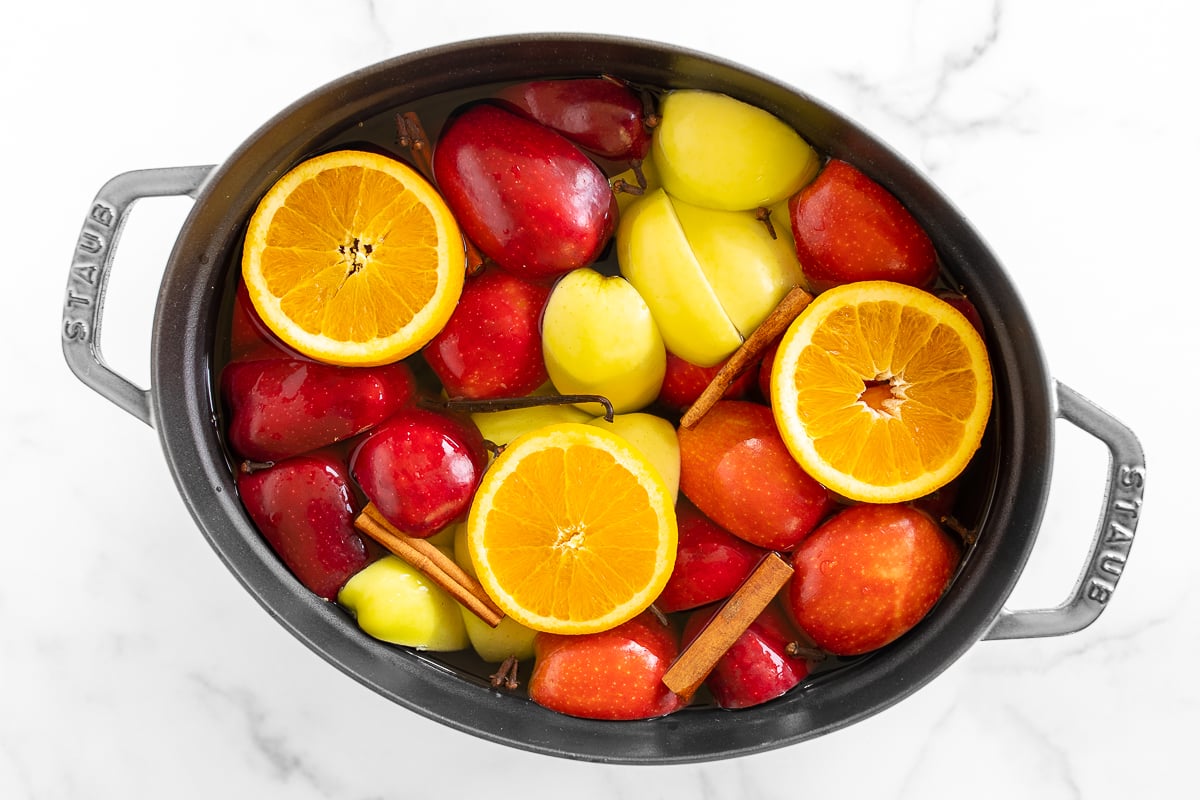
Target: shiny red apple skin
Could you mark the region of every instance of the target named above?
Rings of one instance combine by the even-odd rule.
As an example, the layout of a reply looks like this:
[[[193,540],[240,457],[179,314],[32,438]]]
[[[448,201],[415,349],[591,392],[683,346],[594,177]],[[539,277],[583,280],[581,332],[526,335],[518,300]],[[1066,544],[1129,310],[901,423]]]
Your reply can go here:
[[[675,413],[681,413],[687,410],[703,392],[724,365],[724,361],[710,367],[699,366],[667,351],[666,368],[662,386],[656,402],[664,408]],[[738,377],[721,396],[726,399],[741,399],[750,397],[755,387],[757,369],[751,368]]]
[[[342,367],[301,359],[268,359],[231,363],[224,368],[221,378],[222,395],[229,409],[228,441],[232,450],[241,457],[260,462],[276,461],[323,447],[355,436],[380,423],[414,398],[415,382],[411,370],[403,363],[367,368]]]
[[[425,359],[442,383],[449,396],[476,399],[525,396],[549,380],[543,357],[540,318],[551,288],[546,284],[531,282],[500,269],[486,269],[481,273],[467,279],[458,303],[449,321],[423,349]]]
[[[723,529],[684,499],[680,499],[676,509],[678,536],[677,553],[673,572],[654,604],[665,613],[690,610],[731,596],[745,580],[768,551],[749,543]]]
[[[382,516],[403,532],[418,538],[427,538],[461,517],[467,512],[487,461],[482,434],[469,420],[415,406],[406,406],[372,431],[358,446],[351,457],[351,474],[368,499],[374,504]]]
[[[693,427],[678,429],[681,460],[680,491],[717,524],[737,536],[760,547],[783,551],[792,550],[836,505],[827,490],[803,470],[791,456],[779,434],[770,407],[749,401],[719,400]]]
[[[232,309],[230,324],[229,361],[256,360],[279,358],[300,358],[299,354],[289,348],[274,335],[261,320],[250,299],[245,284],[239,281]]]
[[[577,147],[552,129],[491,103],[476,103],[449,120],[434,150],[433,166],[436,183],[467,237],[501,268],[530,279],[551,279],[596,260],[613,235],[618,214],[616,200],[602,171]]]
[[[322,598],[333,600],[346,581],[370,562],[369,550],[353,524],[358,509],[343,460],[324,454],[310,454],[288,459],[267,468],[237,475],[238,493],[249,515],[262,535],[284,563],[303,585]]]
[[[535,703],[570,716],[603,720],[630,720],[654,718],[675,712],[686,705],[686,701],[666,688],[661,679],[680,652],[677,635],[648,610],[627,622],[604,632],[576,635],[538,633],[535,638],[535,663],[528,685],[529,696]]]
[[[574,78],[532,81],[506,87],[497,93],[497,98],[510,105],[524,115],[556,131],[580,147],[604,158],[617,161],[640,160],[645,158],[650,148],[650,135],[644,123],[644,105],[640,97],[626,84],[603,78]]]
[[[770,405],[771,397],[770,383],[773,365],[782,337],[767,346],[764,351],[757,372],[757,383],[760,394],[766,403]]]
[[[938,268],[936,251],[930,237],[897,198],[854,166],[836,159],[830,161],[815,179],[789,200],[789,211],[798,257],[811,288],[818,292],[845,283],[864,280],[887,280],[924,288],[930,286],[936,277]]]
[[[865,504],[841,510],[816,530],[791,554],[795,571],[788,590],[788,608],[793,620],[820,648],[837,655],[857,655],[881,648],[905,634],[927,614],[949,584],[961,558],[961,544],[924,512],[904,504]]]
[[[705,682],[717,705],[726,709],[748,708],[779,697],[796,686],[808,676],[810,667],[804,659],[791,656],[786,652],[788,645],[798,640],[797,634],[784,612],[773,604],[765,608],[720,658]],[[685,647],[700,631],[716,612],[716,607],[698,609],[691,614],[685,624],[682,639]]]

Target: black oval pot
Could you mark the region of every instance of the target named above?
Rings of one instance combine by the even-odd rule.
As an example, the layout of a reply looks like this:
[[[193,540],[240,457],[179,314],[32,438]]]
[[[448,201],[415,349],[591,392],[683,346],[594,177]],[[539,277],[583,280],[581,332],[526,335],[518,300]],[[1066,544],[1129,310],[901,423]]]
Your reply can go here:
[[[265,124],[219,167],[189,167],[126,173],[103,186],[83,226],[64,301],[63,344],[68,363],[82,381],[156,428],[179,491],[214,550],[262,606],[310,648],[350,676],[404,707],[478,737],[532,751],[584,760],[636,763],[690,762],[730,757],[785,746],[829,733],[887,708],[932,680],[980,639],[1056,635],[1081,629],[1096,618],[1108,602],[1129,551],[1144,483],[1143,451],[1129,429],[1051,378],[1029,317],[1009,277],[970,225],[926,179],[872,135],[811,97],[761,74],[702,54],[652,42],[584,35],[529,35],[470,41],[399,57],[348,75],[304,97]],[[213,386],[214,348],[223,301],[232,282],[243,229],[258,200],[287,169],[311,154],[351,140],[405,106],[448,94],[447,104],[483,85],[538,77],[606,74],[664,88],[695,87],[721,91],[767,109],[797,128],[818,150],[857,165],[899,197],[932,235],[947,272],[963,286],[981,314],[996,374],[993,420],[969,480],[971,501],[957,512],[979,533],[948,593],[915,629],[892,645],[813,679],[772,703],[736,712],[697,707],[657,720],[612,723],[570,718],[492,689],[482,680],[413,651],[376,642],[362,633],[346,612],[303,589],[269,550],[243,511],[222,445]],[[1113,456],[1102,511],[1079,581],[1057,609],[1010,612],[1003,609],[1036,539],[1050,483],[1055,419],[1064,418],[1102,439]],[[164,194],[189,194],[196,199],[166,266],[153,325],[151,388],[137,387],[105,366],[97,341],[104,289],[118,234],[135,199]]]

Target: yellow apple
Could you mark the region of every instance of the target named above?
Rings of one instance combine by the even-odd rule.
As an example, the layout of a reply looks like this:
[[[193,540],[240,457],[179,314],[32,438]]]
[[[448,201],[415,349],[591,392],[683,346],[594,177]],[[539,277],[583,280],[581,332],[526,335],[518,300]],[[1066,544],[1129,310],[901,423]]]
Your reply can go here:
[[[350,578],[338,595],[338,602],[352,613],[363,631],[375,638],[392,643],[432,651],[453,651],[465,649],[469,642],[459,603],[418,570],[396,556],[387,555],[371,564]]]
[[[553,288],[543,313],[542,331],[544,360],[552,383],[560,394],[598,394],[607,397],[617,413],[641,409],[653,401],[659,392],[665,372],[666,353],[663,341],[649,307],[631,283],[621,276],[604,275],[591,268],[579,268],[563,276]],[[587,404],[587,410],[599,413],[597,404]]]
[[[792,288],[802,282],[803,276],[791,239],[777,236],[773,239],[766,225],[751,212],[717,210],[696,206],[674,198],[673,206],[689,245],[707,280],[727,316],[743,338],[748,337]]]
[[[656,468],[670,492],[673,499],[677,499],[680,473],[680,452],[678,438],[674,426],[665,419],[651,414],[638,412],[625,414],[615,414],[612,423],[601,417],[592,420],[590,424],[610,430],[623,438],[634,447]]]
[[[564,422],[587,422],[593,416],[585,411],[572,405],[546,405],[525,408],[473,413],[471,417],[485,439],[499,445],[505,445],[518,436],[544,426]],[[556,394],[553,386],[548,383],[532,395],[544,396]]]
[[[506,616],[494,629],[468,609],[460,607],[469,640],[476,653],[487,663],[500,663],[511,655],[519,660],[531,660],[534,655],[533,642],[537,632]],[[472,576],[477,575],[468,550],[465,523],[454,525],[454,557],[458,564]]]
[[[637,290],[651,311],[668,350],[687,361],[704,367],[719,363],[741,344],[742,337],[725,312],[689,245],[671,200],[662,189],[656,189],[631,204],[619,223],[616,240],[618,260],[622,273]]]
[[[795,193],[815,176],[821,163],[815,151],[794,129],[766,110],[714,91],[681,90],[668,93],[660,103],[660,121],[652,141],[652,155],[663,186],[670,194],[694,205],[731,210],[769,207]]]

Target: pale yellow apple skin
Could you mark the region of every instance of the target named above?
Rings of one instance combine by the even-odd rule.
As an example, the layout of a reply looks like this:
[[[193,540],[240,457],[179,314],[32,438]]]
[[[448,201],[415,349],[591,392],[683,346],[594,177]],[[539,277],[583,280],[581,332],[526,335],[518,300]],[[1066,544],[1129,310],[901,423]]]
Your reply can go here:
[[[650,404],[659,393],[665,372],[666,358],[664,342],[649,308],[633,285],[623,277],[604,275],[590,268],[580,268],[566,274],[555,285],[544,309],[542,327],[543,355],[551,381],[558,392],[564,394],[599,394],[608,398],[617,413],[639,410]],[[598,413],[598,404],[587,404],[587,410]]]
[[[602,416],[592,420],[589,424],[609,430],[620,436],[641,453],[658,472],[666,485],[673,500],[677,500],[680,474],[680,449],[675,427],[665,419],[649,413],[636,412],[625,414],[615,414],[611,423]]]
[[[620,221],[616,237],[617,254],[621,272],[637,290],[651,311],[668,350],[687,361],[703,366],[713,366],[729,356],[741,343],[742,337],[723,309],[720,301],[710,285],[685,236],[671,200],[661,188],[647,194],[630,206]]]
[[[460,606],[468,637],[473,648],[482,660],[491,663],[500,663],[510,656],[523,660],[533,660],[535,631],[506,616],[494,629],[468,609]],[[454,525],[454,558],[463,569],[474,577],[476,573],[468,550],[465,522]]]
[[[696,205],[735,211],[773,205],[793,194],[813,178],[820,165],[816,152],[795,130],[769,112],[720,93],[698,90],[680,90],[667,93],[660,105],[661,120],[654,133],[651,152],[663,187],[673,196]]]
[[[534,656],[534,639],[537,632],[524,626],[510,617],[505,616],[494,629],[468,609],[460,606],[461,612],[471,646],[483,661],[490,663],[500,663],[510,656],[523,661],[531,661]]]
[[[504,445],[521,435],[547,425],[568,422],[585,423],[591,419],[592,415],[573,405],[548,405],[501,411],[472,413],[471,417],[485,439],[499,445]],[[552,385],[548,383],[543,387],[531,394],[540,396],[557,394]]]
[[[723,309],[742,337],[748,337],[792,288],[803,283],[803,274],[790,237],[772,236],[766,225],[750,211],[729,211],[704,208],[674,198],[673,205],[687,240],[707,280]]]
[[[458,602],[418,570],[396,556],[387,555],[369,565],[351,578],[338,594],[338,602],[355,616],[360,629],[373,637],[391,643],[432,651],[454,651],[466,649],[470,643]]]

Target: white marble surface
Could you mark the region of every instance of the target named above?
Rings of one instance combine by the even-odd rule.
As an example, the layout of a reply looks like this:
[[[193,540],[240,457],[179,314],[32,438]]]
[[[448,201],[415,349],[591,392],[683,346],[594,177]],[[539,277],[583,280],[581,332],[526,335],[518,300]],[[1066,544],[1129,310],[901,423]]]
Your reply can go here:
[[[647,2],[564,3],[210,0],[189,5],[47,0],[8,5],[0,14],[0,228],[6,251],[0,337],[4,508],[0,562],[0,798],[228,797],[357,798],[426,796],[561,797],[822,797],[1119,798],[1177,796],[1193,777],[1200,649],[1195,579],[1200,553],[1190,459],[1198,444],[1191,390],[1198,335],[1197,184],[1200,117],[1193,95],[1200,62],[1194,32],[1200,17],[1192,3],[914,0],[770,5],[701,3],[684,16]],[[800,86],[867,125],[928,173],[975,223],[1003,260],[1030,307],[1053,373],[1133,427],[1147,448],[1150,486],[1138,540],[1117,595],[1095,626],[1067,638],[980,643],[926,688],[889,710],[831,736],[778,751],[700,766],[656,768],[580,764],[519,752],[459,734],[386,702],[318,659],[262,612],[215,558],[177,496],[154,432],[82,386],[64,366],[57,332],[69,258],[89,201],[106,178],[133,168],[219,162],[267,118],[309,90],[361,66],[419,48],[488,34],[552,30],[602,32],[654,38],[717,54]],[[1096,518],[1105,456],[1088,438],[1063,427],[1050,509],[1034,557],[1013,598],[1013,606],[1054,605],[1077,574]],[[128,228],[111,289],[104,347],[112,364],[144,384],[148,380],[148,332],[160,268],[189,201],[148,201]]]

